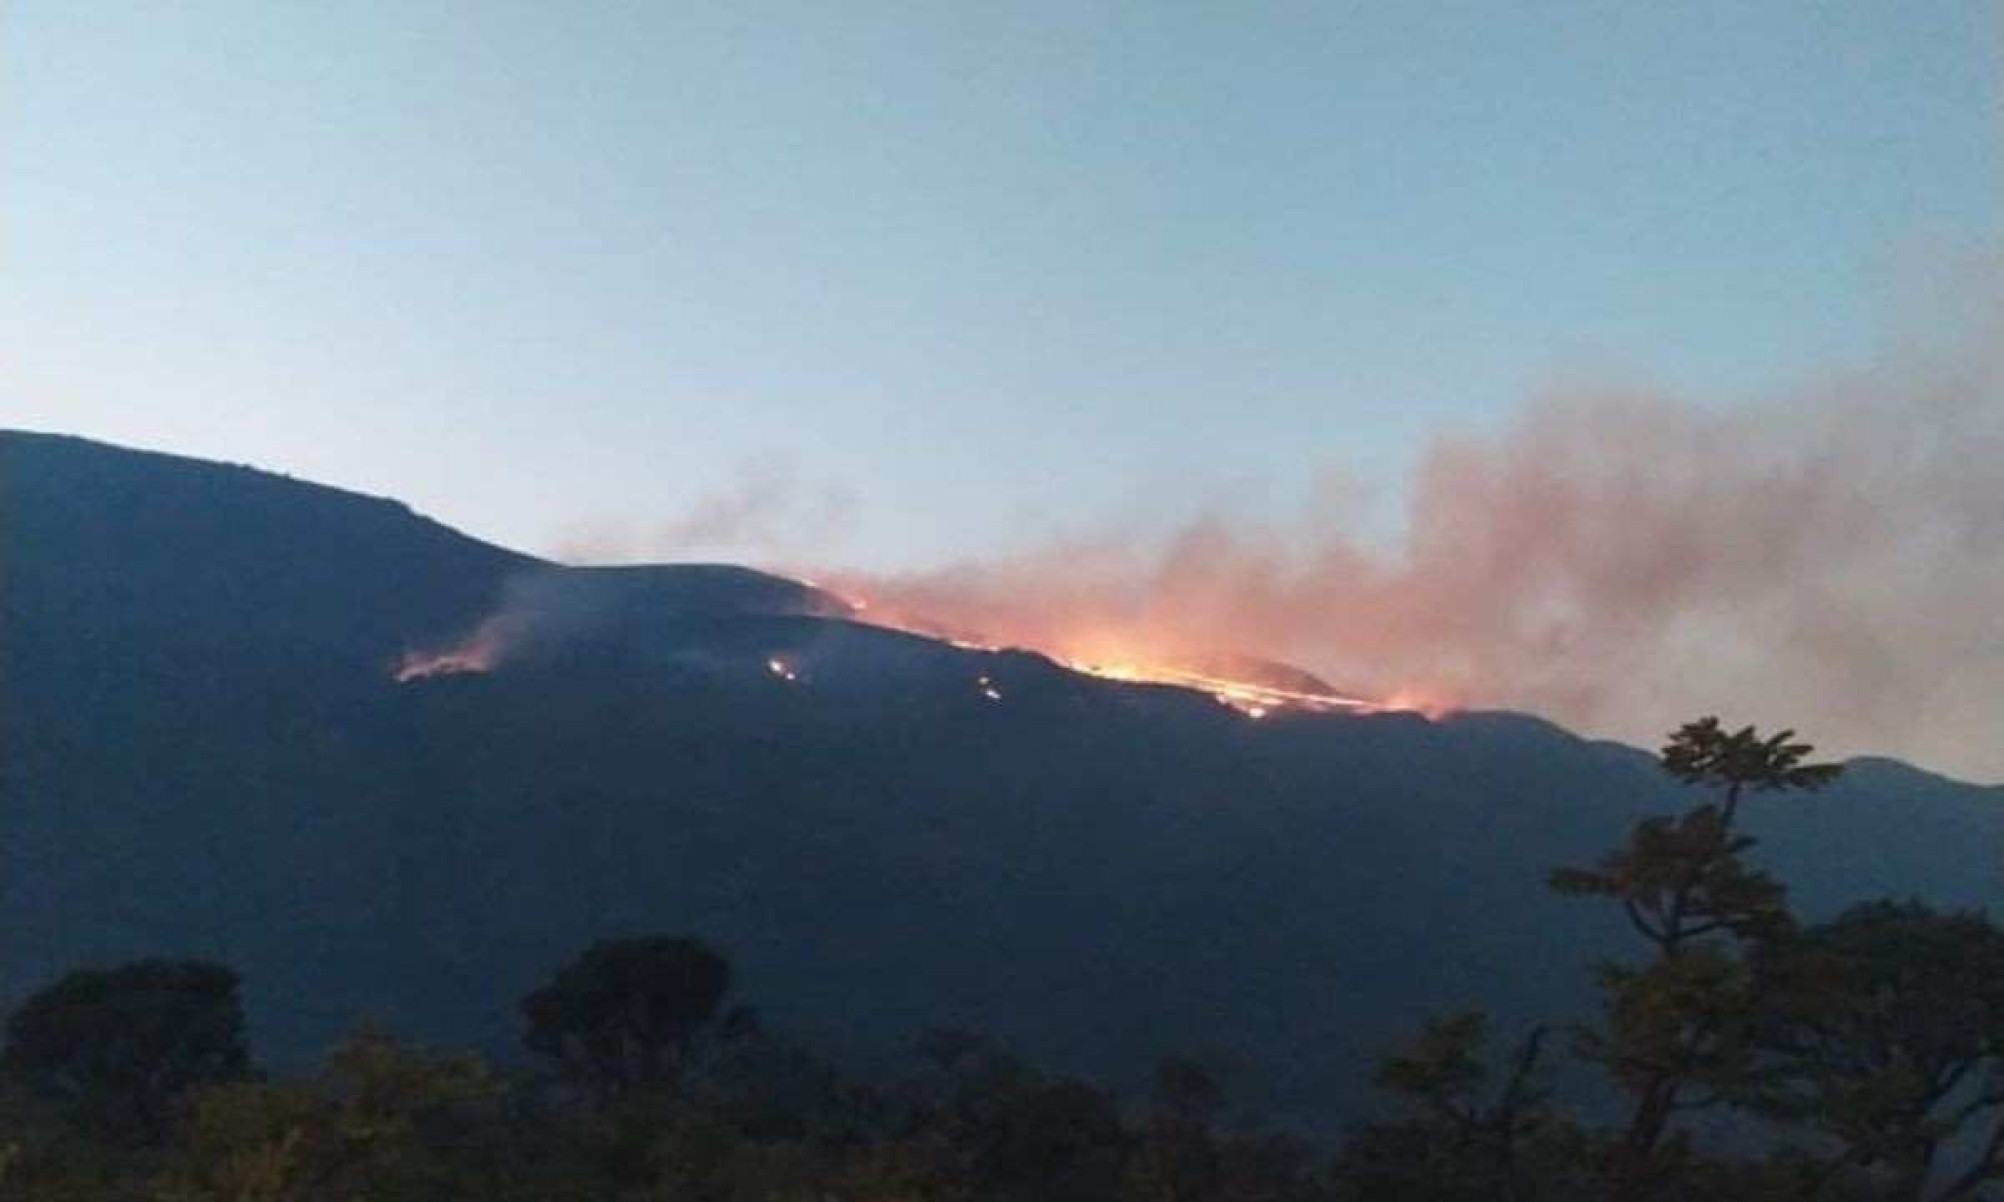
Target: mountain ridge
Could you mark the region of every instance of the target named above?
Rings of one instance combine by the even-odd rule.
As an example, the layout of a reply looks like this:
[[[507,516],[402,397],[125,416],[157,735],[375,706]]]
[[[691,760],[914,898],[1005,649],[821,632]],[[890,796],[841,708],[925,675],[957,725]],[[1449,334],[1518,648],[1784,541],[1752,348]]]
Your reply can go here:
[[[567,569],[470,539],[391,501],[180,457],[0,433],[0,701],[8,718],[0,776],[0,905],[27,920],[0,931],[0,1004],[75,964],[147,954],[211,954],[243,970],[259,1047],[279,1062],[307,1058],[365,1016],[420,1038],[504,1052],[514,1044],[513,1000],[594,937],[658,930],[703,933],[731,951],[751,996],[780,1023],[845,1056],[868,1061],[925,1025],[981,1028],[1048,1063],[1138,1088],[1154,1055],[1195,1051],[1243,1067],[1247,1105],[1311,1124],[1357,1112],[1372,1057],[1431,1012],[1484,1003],[1506,1023],[1581,1015],[1590,960],[1623,948],[1619,922],[1543,890],[1548,868],[1595,859],[1637,816],[1686,803],[1641,750],[1578,736],[1532,715],[1289,714],[1250,721],[1197,691],[1084,677],[1033,653],[991,652],[771,606],[628,614],[483,673],[394,681],[397,656],[458,641],[507,604],[510,579]],[[1868,757],[1825,796],[1751,808],[1750,825],[1808,913],[1883,894],[1919,893],[1945,906],[1995,903],[2004,793]]]

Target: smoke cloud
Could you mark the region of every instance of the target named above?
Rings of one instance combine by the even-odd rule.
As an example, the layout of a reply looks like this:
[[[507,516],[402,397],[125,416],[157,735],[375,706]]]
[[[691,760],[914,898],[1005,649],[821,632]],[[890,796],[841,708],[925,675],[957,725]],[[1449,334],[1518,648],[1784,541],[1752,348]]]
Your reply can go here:
[[[554,557],[565,563],[639,562],[709,553],[752,553],[767,557],[784,557],[808,546],[825,546],[846,531],[854,509],[854,497],[843,488],[811,484],[780,463],[743,464],[729,480],[698,497],[687,509],[665,521],[646,526],[608,519],[573,524],[559,540]]]
[[[1152,541],[1121,532],[911,575],[872,578],[821,570],[818,575],[867,599],[872,614],[921,615],[944,628],[1088,659],[1160,658],[1228,650],[1298,662],[1346,689],[1540,713],[1578,729],[1652,746],[1663,731],[1699,713],[1796,729],[1829,752],[1890,754],[1975,780],[2004,780],[2004,382],[1999,291],[1987,286],[1974,310],[1977,333],[1759,406],[1719,410],[1640,390],[1561,389],[1536,398],[1497,436],[1439,438],[1411,483],[1404,544],[1387,552],[1350,535],[1357,528],[1333,502],[1279,528],[1216,516]]]

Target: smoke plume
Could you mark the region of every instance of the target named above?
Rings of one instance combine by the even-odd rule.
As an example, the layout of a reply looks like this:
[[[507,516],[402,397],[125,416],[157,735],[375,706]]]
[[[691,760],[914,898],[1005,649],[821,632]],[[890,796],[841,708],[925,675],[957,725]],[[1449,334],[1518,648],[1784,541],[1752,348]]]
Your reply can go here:
[[[911,575],[869,578],[822,570],[819,575],[867,599],[873,614],[920,615],[947,628],[1088,659],[1176,657],[1225,649],[1301,663],[1343,688],[1540,713],[1579,729],[1650,745],[1663,730],[1700,713],[1797,729],[1828,751],[1886,753],[1980,780],[2004,778],[2004,382],[1996,289],[1978,307],[1980,335],[1753,407],[1708,408],[1644,391],[1559,390],[1533,400],[1500,435],[1437,439],[1411,485],[1404,545],[1388,553],[1351,536],[1340,511],[1322,510],[1282,530],[1214,517],[1155,541],[1108,535]]]
[[[553,555],[565,563],[643,562],[719,553],[750,553],[763,558],[785,557],[809,546],[825,546],[845,532],[853,509],[853,496],[841,488],[812,483],[780,463],[743,463],[727,480],[701,495],[678,515],[648,526],[609,518],[573,523],[560,538]]]

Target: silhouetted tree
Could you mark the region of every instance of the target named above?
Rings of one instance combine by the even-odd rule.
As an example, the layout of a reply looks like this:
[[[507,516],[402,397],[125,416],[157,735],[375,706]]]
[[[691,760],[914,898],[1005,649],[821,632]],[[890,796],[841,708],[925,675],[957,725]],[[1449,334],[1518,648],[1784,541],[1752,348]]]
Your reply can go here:
[[[1980,913],[1939,914],[1917,902],[1878,901],[1860,905],[1758,959],[1758,982],[1768,996],[1790,1000],[1762,1030],[1761,1049],[1773,1058],[1777,1087],[1767,1106],[1769,1113],[1805,1126],[1841,1149],[1821,1166],[1824,1180],[1849,1173],[1882,1183],[1883,1196],[1903,1202],[1964,1198],[2004,1175],[2004,933]]]
[[[1139,1146],[1135,1150],[1124,1182],[1123,1197],[1128,1202],[1190,1202],[1211,1195],[1219,1175],[1219,1149],[1212,1129],[1223,1100],[1222,1085],[1210,1068],[1195,1060],[1171,1056],[1157,1063],[1150,1106]]]
[[[41,1095],[58,1100],[79,1121],[122,1140],[152,1141],[164,1130],[173,1103],[193,1086],[245,1077],[249,1067],[236,973],[223,965],[202,961],[144,960],[105,970],[76,970],[30,997],[8,1020],[0,1067]]]
[[[322,1071],[311,1080],[280,1082],[247,1081],[208,1086],[192,1093],[170,1161],[155,1181],[153,1196],[161,1202],[345,1202],[358,1198],[494,1197],[493,1184],[483,1165],[460,1153],[460,1129],[454,1115],[498,1093],[484,1066],[472,1056],[429,1053],[366,1030],[346,1040],[330,1054]]]
[[[1227,1134],[1218,1142],[1217,1181],[1211,1196],[1213,1202],[1327,1202],[1330,1187],[1321,1172],[1324,1157],[1316,1145],[1305,1138],[1288,1132],[1254,1130]]]
[[[524,1043],[605,1100],[637,1087],[672,1089],[679,1085],[698,1036],[723,1019],[723,1003],[732,983],[729,961],[702,941],[684,937],[649,937],[598,942],[519,1004],[527,1023]],[[748,1012],[739,1011],[734,1021],[748,1021]]]
[[[1119,1190],[1126,1136],[1113,1095],[1079,1079],[1040,1072],[979,1036],[956,1030],[933,1030],[921,1036],[920,1049],[929,1071],[900,1090],[904,1113],[887,1165],[916,1197],[970,1197],[1027,1202],[1108,1202]]]
[[[1157,1062],[1149,1104],[1136,1139],[1131,1142],[1120,1195],[1125,1202],[1319,1202],[1327,1196],[1327,1184],[1319,1175],[1322,1157],[1316,1146],[1292,1134],[1271,1131],[1222,1129],[1226,1092],[1219,1074],[1199,1060],[1171,1056]]]
[[[1747,794],[1817,789],[1838,775],[1839,766],[1806,762],[1812,746],[1794,741],[1792,730],[1762,738],[1752,726],[1729,732],[1709,716],[1680,728],[1661,752],[1660,765],[1672,778],[1713,792],[1714,798],[1680,815],[1647,818],[1594,869],[1559,869],[1550,882],[1561,893],[1613,898],[1654,954],[1642,967],[1608,963],[1599,970],[1607,1008],[1604,1028],[1581,1033],[1580,1051],[1605,1069],[1634,1102],[1628,1122],[1609,1154],[1609,1197],[1620,1202],[1651,1196],[1673,1117],[1683,1112],[1747,1099],[1757,1093],[1760,1065],[1752,1040],[1761,1009],[1743,954],[1750,946],[1786,935],[1794,928],[1782,883],[1746,865],[1740,855],[1756,842],[1734,827]]]
[[[1543,1027],[1532,1029],[1512,1057],[1507,1075],[1492,1095],[1483,1055],[1488,1025],[1484,1014],[1467,1012],[1429,1021],[1412,1044],[1382,1061],[1375,1079],[1376,1087],[1398,1099],[1410,1113],[1401,1120],[1367,1124],[1350,1139],[1337,1163],[1337,1178],[1346,1198],[1438,1202],[1513,1202],[1586,1196],[1587,1139],[1574,1122],[1552,1106],[1537,1077],[1546,1035]]]
[[[875,1092],[845,1079],[833,1066],[790,1039],[762,1028],[735,1033],[684,1087],[693,1103],[754,1138],[843,1144],[869,1137],[880,1122]]]
[[[781,1140],[759,1141],[727,1122],[707,1114],[676,1114],[655,1128],[645,1159],[648,1170],[642,1190],[619,1195],[637,1202],[805,1202],[822,1202],[829,1194],[814,1187],[812,1161],[797,1143]]]

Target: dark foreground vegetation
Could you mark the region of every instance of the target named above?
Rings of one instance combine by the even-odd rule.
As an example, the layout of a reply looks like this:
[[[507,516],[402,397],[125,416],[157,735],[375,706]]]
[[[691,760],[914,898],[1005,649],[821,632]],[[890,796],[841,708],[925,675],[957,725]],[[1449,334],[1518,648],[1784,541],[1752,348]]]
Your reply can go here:
[[[970,1032],[926,1032],[902,1069],[852,1077],[768,1029],[734,995],[728,958],[695,937],[623,939],[594,944],[519,1003],[528,1066],[502,1068],[365,1029],[340,1044],[311,1075],[271,1077],[254,1068],[233,971],[207,962],[148,961],[71,974],[34,994],[8,1018],[0,1061],[0,1198],[250,1202],[470,1199],[927,1202],[952,1200],[1238,1202],[1369,1200],[1976,1199],[2004,1186],[2004,935],[1983,914],[1940,914],[1916,902],[1869,901],[1813,927],[1792,917],[1784,884],[1754,866],[1740,820],[1746,806],[1789,805],[1836,776],[1788,732],[1769,738],[1704,720],[1680,729],[1661,755],[1661,767],[1697,793],[1691,809],[1644,821],[1595,865],[1554,871],[1551,888],[1622,911],[1634,932],[1634,955],[1600,968],[1601,1014],[1592,1024],[1532,1029],[1498,1047],[1479,1011],[1429,1021],[1379,1066],[1383,1114],[1325,1138],[1238,1124],[1229,1105],[1230,1074],[1191,1060],[1164,1059],[1149,1098],[1125,1101],[1097,1083],[1043,1072]]]

